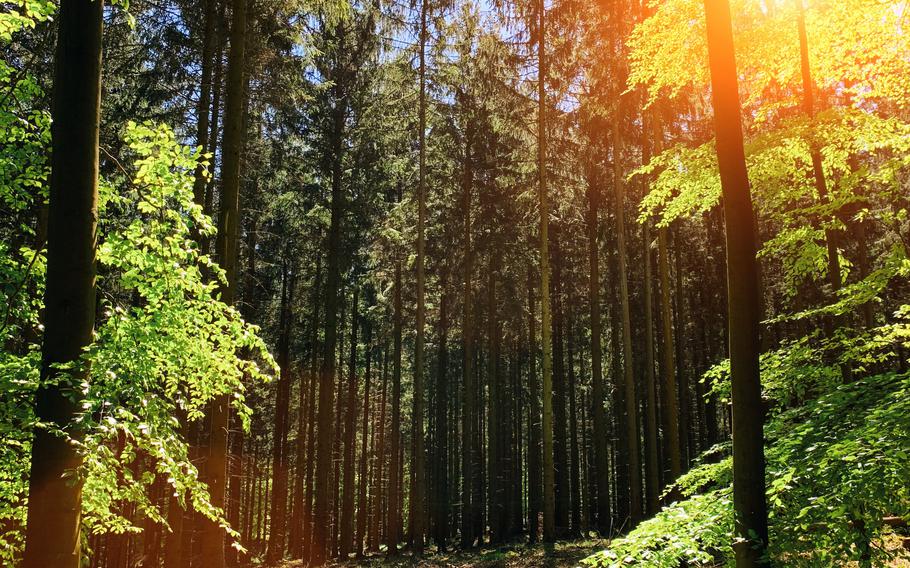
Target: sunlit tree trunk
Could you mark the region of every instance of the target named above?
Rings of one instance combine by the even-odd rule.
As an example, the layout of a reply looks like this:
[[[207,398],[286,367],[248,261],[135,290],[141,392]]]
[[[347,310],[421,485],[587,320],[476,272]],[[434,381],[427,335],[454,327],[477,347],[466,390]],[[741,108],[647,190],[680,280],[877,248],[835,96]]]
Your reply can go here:
[[[232,0],[232,17],[229,55],[228,59],[223,142],[221,205],[219,211],[215,255],[226,274],[226,284],[222,287],[221,300],[229,305],[233,305],[236,293],[238,272],[237,263],[237,251],[239,227],[239,195],[243,139],[244,73],[247,0]],[[210,416],[211,421],[206,474],[212,506],[224,509],[225,499],[228,447],[228,432],[230,420],[230,394],[223,394],[218,396],[212,404]],[[202,524],[202,555],[212,568],[222,568],[225,564],[224,530],[216,523],[205,520]]]
[[[746,567],[767,565],[768,522],[765,495],[765,464],[763,448],[763,409],[759,371],[759,322],[761,315],[754,227],[755,223],[744,152],[737,75],[729,4],[727,0],[705,0],[709,59],[710,63],[717,152],[722,188],[726,231],[730,362],[733,411],[733,483],[735,522],[737,542],[734,547],[737,567]]]
[[[89,369],[84,364],[67,373],[58,369],[56,365],[77,362],[85,347],[91,343],[95,316],[95,272],[98,189],[99,123],[101,92],[102,25],[103,4],[102,0],[62,0],[60,6],[53,86],[50,196],[48,214],[47,263],[41,373],[41,388],[37,390],[35,410],[38,419],[62,429],[78,440],[80,433],[73,428],[73,421],[80,408],[78,399],[69,392],[81,392],[80,384],[88,378]],[[79,568],[81,560],[81,484],[68,475],[82,464],[76,445],[66,439],[42,428],[36,428],[32,446],[25,551],[22,565],[28,568]]]

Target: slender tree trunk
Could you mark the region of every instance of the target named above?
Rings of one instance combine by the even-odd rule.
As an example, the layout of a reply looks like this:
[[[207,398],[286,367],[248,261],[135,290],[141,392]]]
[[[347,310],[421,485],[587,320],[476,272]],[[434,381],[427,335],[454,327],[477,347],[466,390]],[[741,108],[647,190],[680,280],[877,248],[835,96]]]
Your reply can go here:
[[[285,258],[282,269],[282,277],[281,300],[279,318],[279,329],[278,362],[280,373],[277,387],[272,459],[273,466],[271,514],[272,524],[270,528],[267,558],[268,563],[275,563],[284,557],[286,534],[287,484],[288,477],[287,442],[289,424],[289,408],[291,379],[290,358],[290,347],[291,327],[293,323],[293,306],[294,278]]]
[[[736,535],[739,539],[735,547],[737,567],[743,567],[767,565],[768,522],[765,495],[765,465],[763,447],[763,409],[759,371],[759,333],[760,307],[753,210],[745,161],[737,76],[729,4],[727,0],[705,0],[709,58],[712,81],[712,96],[715,115],[716,144],[722,187],[726,232],[730,361],[733,409],[733,482]]]
[[[386,531],[388,552],[389,556],[397,556],[401,521],[400,507],[401,459],[400,443],[401,439],[401,409],[400,405],[401,393],[402,320],[402,290],[401,261],[396,261],[395,267],[393,332],[394,350],[393,359],[391,427],[390,438],[391,460],[389,481],[388,522]]]
[[[335,86],[335,106],[333,113],[331,218],[328,239],[327,275],[325,309],[325,326],[322,363],[319,376],[318,433],[316,448],[315,499],[310,566],[320,566],[325,564],[327,558],[331,503],[331,484],[333,431],[332,406],[336,366],[335,355],[337,339],[338,309],[341,285],[340,278],[341,246],[341,225],[344,212],[343,179],[343,139],[346,108],[338,86]]]
[[[669,462],[669,480],[674,481],[681,473],[681,455],[678,411],[677,406],[676,363],[674,355],[675,340],[674,339],[671,307],[667,228],[661,226],[658,230],[658,254],[660,289],[661,328],[663,341],[662,350],[661,382],[662,392],[662,417],[664,436],[664,446]]]
[[[44,324],[44,339],[42,347],[41,386],[36,395],[36,415],[39,420],[61,428],[77,440],[81,435],[72,425],[80,404],[69,392],[82,392],[78,385],[88,379],[89,369],[83,363],[67,374],[55,366],[79,361],[84,347],[91,343],[95,316],[95,270],[99,153],[98,143],[101,90],[101,49],[103,1],[99,0],[61,0],[54,73],[52,144]],[[25,549],[22,565],[28,568],[79,568],[81,560],[81,482],[74,482],[68,473],[80,467],[82,461],[75,444],[42,428],[36,428],[32,447]]]
[[[553,403],[552,350],[550,304],[550,286],[548,236],[549,212],[546,179],[547,156],[546,137],[547,120],[546,111],[546,82],[547,72],[545,50],[545,4],[543,0],[538,0],[538,126],[538,169],[540,224],[541,315],[541,332],[543,379],[542,389],[543,411],[542,421],[543,449],[543,537],[546,542],[553,542],[556,537],[556,527],[555,474],[553,460]]]
[[[317,254],[312,299],[313,315],[310,327],[311,336],[310,343],[311,365],[308,373],[301,372],[299,388],[299,406],[296,448],[296,481],[293,498],[293,511],[290,534],[290,553],[293,558],[302,558],[304,551],[308,546],[310,534],[309,529],[310,517],[312,474],[312,459],[307,460],[307,450],[313,446],[314,419],[315,415],[316,355],[318,351],[318,335],[321,277],[321,254]]]
[[[628,276],[624,200],[624,176],[621,163],[622,145],[618,118],[622,113],[618,111],[612,129],[613,151],[614,211],[616,223],[620,309],[622,325],[622,351],[623,391],[625,423],[625,446],[628,465],[629,493],[629,512],[633,525],[642,519],[640,449],[638,423],[638,406],[634,373]]]
[[[385,440],[385,431],[388,385],[388,349],[387,341],[383,348],[382,390],[380,404],[378,446],[376,457],[378,471],[375,477],[375,500],[373,521],[374,527],[372,531],[374,540],[370,547],[371,551],[379,551],[380,533],[380,528],[388,518],[383,515],[383,504],[386,497],[384,479],[384,471],[386,451]],[[382,524],[379,519],[384,520]]]
[[[234,303],[237,285],[237,242],[239,230],[239,195],[243,133],[244,68],[246,31],[246,0],[232,0],[231,42],[228,60],[223,149],[221,206],[219,213],[215,254],[226,275],[226,285],[222,287],[221,300],[230,306]],[[211,428],[206,469],[211,505],[224,509],[226,482],[228,447],[228,431],[230,420],[230,394],[221,394],[214,400],[211,410]],[[219,568],[225,566],[224,531],[217,523],[206,520],[202,527],[202,554],[210,567]]]
[[[474,253],[472,247],[472,220],[471,215],[473,182],[471,133],[469,129],[466,139],[463,173],[464,209],[463,244],[464,248],[462,333],[463,337],[463,398],[462,429],[462,500],[461,523],[461,542],[463,549],[473,545],[474,529],[473,525],[475,505],[472,498],[474,482],[474,423],[475,419],[473,329],[472,311],[473,307],[473,265]]]
[[[358,489],[357,522],[355,542],[355,551],[358,558],[363,556],[368,516],[369,512],[367,506],[368,468],[368,444],[370,428],[370,401],[371,379],[371,367],[373,350],[372,339],[372,326],[368,318],[363,323],[364,330],[365,356],[364,394],[362,420],[363,424],[360,455]],[[368,308],[373,304],[373,293],[369,290],[368,297]]]
[[[645,348],[646,412],[646,511],[649,516],[657,512],[659,506],[660,482],[659,469],[660,465],[658,445],[657,388],[656,382],[654,353],[655,345],[653,329],[653,297],[651,240],[650,221],[645,221],[643,229],[645,276],[644,289],[645,303]]]
[[[580,537],[581,531],[581,488],[580,453],[578,441],[578,414],[576,394],[578,389],[576,381],[574,338],[574,318],[570,316],[567,338],[568,390],[567,394],[569,410],[568,418],[569,422],[571,491],[571,535]]]
[[[438,549],[443,552],[446,548],[448,537],[448,521],[450,513],[449,494],[449,477],[448,473],[449,463],[449,450],[448,391],[448,356],[449,298],[446,283],[446,272],[442,273],[440,281],[442,292],[439,309],[437,371],[435,394],[435,430],[436,434],[435,447],[436,457],[434,465],[435,471],[435,499],[433,519],[434,539]]]
[[[553,412],[555,489],[555,521],[557,539],[567,535],[569,527],[569,518],[571,503],[569,480],[570,473],[569,468],[567,421],[566,406],[566,385],[567,381],[564,349],[566,324],[565,299],[563,292],[563,252],[560,246],[561,242],[558,226],[553,232],[554,265],[553,292],[553,400],[554,412]]]
[[[356,373],[357,361],[358,303],[358,287],[355,286],[351,311],[351,323],[349,373],[347,396],[345,412],[343,463],[343,496],[340,533],[340,555],[342,560],[346,560],[352,551],[354,532],[354,508],[355,504],[354,475],[357,406],[356,402],[357,388],[357,377]]]
[[[814,105],[814,88],[809,61],[808,44],[803,0],[796,0],[798,9],[798,26],[803,94],[803,111],[810,120],[814,119],[815,112]],[[836,238],[834,231],[829,228],[824,229],[828,260],[828,277],[833,290],[837,292],[842,286],[841,270]],[[810,150],[815,188],[822,203],[829,203],[828,190],[823,168],[821,154],[818,148],[810,142]]]
[[[587,185],[588,208],[587,215],[587,239],[589,268],[588,297],[590,308],[591,352],[593,413],[594,433],[594,474],[596,482],[596,517],[597,529],[602,534],[609,532],[610,520],[609,493],[609,476],[607,450],[607,418],[606,414],[602,365],[600,282],[599,261],[599,223],[600,191],[590,176]]]
[[[418,196],[418,228],[416,269],[417,275],[417,291],[415,354],[414,362],[413,451],[414,482],[410,502],[411,536],[414,550],[418,553],[423,550],[425,529],[426,483],[424,441],[424,345],[425,319],[425,278],[424,274],[425,254],[425,221],[426,217],[425,174],[426,86],[426,66],[425,55],[427,39],[427,23],[428,11],[427,0],[421,0],[419,40],[420,44],[419,59],[419,169]]]
[[[540,517],[543,496],[542,491],[541,450],[541,415],[539,394],[540,390],[536,366],[536,306],[532,276],[529,273],[528,284],[528,382],[529,402],[528,429],[529,435],[527,464],[528,472],[528,524],[529,540],[532,544],[537,541],[540,527]]]

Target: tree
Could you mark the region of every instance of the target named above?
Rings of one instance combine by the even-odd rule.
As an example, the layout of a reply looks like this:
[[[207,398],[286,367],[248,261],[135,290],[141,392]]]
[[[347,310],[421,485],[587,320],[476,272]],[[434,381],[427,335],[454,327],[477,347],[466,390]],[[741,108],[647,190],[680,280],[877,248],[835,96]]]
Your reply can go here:
[[[103,4],[99,0],[63,0],[60,6],[57,45],[54,61],[54,78],[51,177],[47,230],[47,271],[40,388],[36,394],[35,416],[63,433],[43,428],[36,429],[32,445],[26,541],[23,565],[29,568],[52,566],[76,568],[82,563],[81,520],[81,479],[72,477],[82,461],[78,447],[66,437],[81,438],[75,419],[80,410],[79,399],[70,394],[80,392],[80,384],[88,379],[89,368],[80,360],[84,349],[91,343],[95,317],[95,274],[98,186]]]
[[[423,549],[425,532],[426,482],[426,467],[424,447],[424,420],[425,394],[424,373],[425,296],[425,276],[424,272],[425,256],[426,193],[425,182],[426,142],[426,54],[428,9],[427,0],[421,0],[420,6],[419,41],[419,61],[418,142],[419,148],[418,187],[418,212],[416,274],[417,301],[416,314],[416,333],[414,357],[413,460],[414,480],[410,502],[411,536],[414,549],[419,553]]]
[[[541,300],[542,389],[543,473],[543,525],[544,541],[551,542],[556,539],[556,531],[555,474],[553,460],[553,374],[550,303],[550,276],[548,242],[549,211],[547,197],[547,137],[546,65],[545,38],[546,27],[544,0],[538,0],[538,136],[538,191],[540,223],[540,245]]]
[[[246,33],[246,0],[233,0],[230,43],[228,59],[223,142],[222,184],[215,254],[225,273],[225,282],[222,288],[222,301],[229,305],[233,305],[238,281],[237,252],[239,229],[239,204],[241,165],[241,151],[243,144],[244,73]],[[213,402],[210,418],[210,434],[206,467],[206,477],[213,507],[224,508],[226,485],[228,446],[228,432],[230,420],[230,396],[224,393]],[[224,567],[225,561],[224,532],[217,522],[204,522],[202,537],[202,553],[214,568]]]
[[[765,472],[763,423],[764,417],[759,370],[759,322],[761,315],[755,242],[754,217],[744,150],[735,56],[729,3],[725,0],[705,0],[705,7],[718,163],[724,199],[723,203],[726,231],[730,367],[733,407],[733,486],[737,541],[735,545],[737,567],[767,565],[768,522],[765,492]]]

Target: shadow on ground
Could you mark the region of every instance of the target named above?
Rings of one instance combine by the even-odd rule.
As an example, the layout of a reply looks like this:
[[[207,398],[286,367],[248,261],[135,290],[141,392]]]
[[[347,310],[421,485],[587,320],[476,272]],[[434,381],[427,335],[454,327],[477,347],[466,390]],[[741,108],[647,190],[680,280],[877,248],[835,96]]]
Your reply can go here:
[[[333,567],[446,568],[466,568],[470,567],[487,568],[570,568],[581,566],[581,560],[606,546],[606,541],[585,540],[564,542],[548,546],[517,543],[495,547],[489,547],[470,550],[457,550],[446,553],[428,553],[420,557],[416,557],[404,550],[398,558],[390,558],[384,555],[369,556],[362,559],[333,563]],[[304,568],[302,563],[285,563],[281,568]]]

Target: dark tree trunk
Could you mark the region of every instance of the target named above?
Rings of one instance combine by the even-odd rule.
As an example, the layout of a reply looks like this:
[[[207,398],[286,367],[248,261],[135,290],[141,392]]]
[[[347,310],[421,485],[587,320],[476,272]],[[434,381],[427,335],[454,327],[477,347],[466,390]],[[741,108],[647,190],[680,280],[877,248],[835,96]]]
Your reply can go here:
[[[553,382],[550,303],[550,286],[548,236],[549,210],[547,196],[546,174],[547,158],[546,131],[547,127],[546,102],[546,83],[547,72],[545,52],[546,22],[546,8],[544,0],[537,0],[538,19],[538,169],[540,224],[541,317],[541,334],[543,379],[542,390],[543,407],[542,412],[543,466],[543,537],[546,542],[553,542],[556,538],[556,517],[555,474],[553,460]]]
[[[239,196],[241,165],[241,151],[243,144],[244,69],[246,30],[246,0],[232,0],[231,42],[228,60],[224,134],[223,141],[222,186],[215,254],[226,275],[226,283],[221,292],[222,301],[229,305],[234,303],[237,285],[237,251],[239,227]],[[228,446],[228,432],[230,421],[230,395],[224,394],[218,396],[213,402],[210,414],[211,422],[206,472],[211,504],[223,509],[225,504]],[[211,567],[220,568],[225,565],[224,530],[216,523],[205,520],[202,524],[202,556]]]
[[[336,366],[335,357],[337,338],[338,310],[340,289],[341,237],[341,225],[345,207],[343,192],[343,141],[346,107],[336,85],[335,107],[333,111],[331,202],[331,216],[328,239],[327,277],[325,307],[325,331],[321,367],[319,376],[318,425],[318,434],[316,450],[315,499],[310,565],[320,566],[326,563],[328,549],[328,528],[330,524],[333,427],[332,406]]]
[[[395,557],[398,553],[398,543],[400,539],[401,517],[400,489],[402,464],[400,447],[401,435],[401,408],[400,404],[401,392],[402,320],[402,290],[401,262],[397,261],[395,267],[393,333],[393,366],[391,399],[392,403],[391,416],[390,448],[391,458],[388,493],[388,514],[386,531],[388,554]]]
[[[277,386],[272,457],[273,468],[271,513],[272,523],[269,534],[267,561],[274,564],[284,557],[286,541],[286,523],[288,468],[288,452],[287,442],[289,426],[289,409],[291,380],[290,357],[290,340],[293,322],[293,300],[295,279],[288,265],[288,260],[284,260],[282,268],[282,278],[279,326],[278,362],[280,373]]]
[[[527,459],[528,477],[528,524],[529,540],[532,544],[537,541],[540,527],[540,515],[542,511],[542,501],[543,495],[541,463],[541,424],[539,396],[540,387],[538,380],[536,364],[537,354],[537,338],[535,322],[536,302],[534,296],[533,278],[529,273],[528,284],[528,336],[527,340],[528,358],[528,381],[529,403],[528,426],[528,455]]]
[[[736,517],[736,535],[740,541],[735,547],[737,567],[767,565],[768,522],[765,495],[765,465],[763,447],[763,409],[759,371],[759,321],[761,316],[754,225],[754,216],[744,153],[737,75],[729,3],[725,0],[705,0],[709,58],[712,78],[712,96],[715,115],[716,144],[722,188],[726,231],[729,328],[729,341],[733,410],[733,471],[734,509]]]
[[[355,284],[351,312],[351,324],[349,370],[347,397],[345,408],[344,440],[343,459],[343,478],[341,524],[339,535],[340,542],[339,551],[342,560],[346,560],[353,550],[355,493],[354,488],[354,472],[357,406],[356,402],[357,390],[357,377],[356,373],[357,361],[358,304],[358,288]]]
[[[101,46],[103,3],[99,0],[61,0],[54,70],[52,144],[44,324],[44,338],[42,347],[41,386],[36,395],[36,417],[64,430],[77,440],[80,435],[72,423],[81,405],[68,393],[81,391],[79,385],[88,378],[89,369],[83,364],[67,374],[55,366],[78,361],[84,348],[91,343],[95,316],[95,270],[99,153],[98,143],[101,90]],[[44,429],[36,429],[32,446],[24,566],[28,568],[79,568],[81,560],[81,483],[73,483],[68,473],[82,464],[75,444]]]
[[[436,436],[434,452],[436,457],[434,463],[435,502],[433,509],[433,528],[434,540],[438,549],[443,552],[446,548],[449,532],[448,521],[450,513],[449,494],[449,435],[448,406],[449,399],[448,370],[448,359],[449,297],[446,282],[446,272],[442,273],[440,283],[442,294],[439,311],[437,369],[435,391],[435,428]]]

